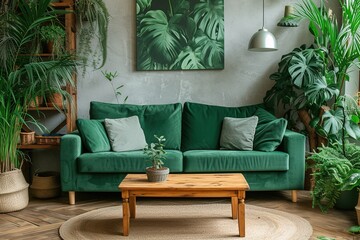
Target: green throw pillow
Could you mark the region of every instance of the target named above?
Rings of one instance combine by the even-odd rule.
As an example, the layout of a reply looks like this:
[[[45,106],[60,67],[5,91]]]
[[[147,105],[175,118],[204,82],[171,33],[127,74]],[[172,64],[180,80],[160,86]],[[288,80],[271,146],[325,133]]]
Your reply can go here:
[[[111,119],[105,118],[105,127],[109,137],[111,145],[112,150],[117,152],[139,150],[143,149],[147,145],[143,129],[141,127],[138,116],[133,116],[131,117],[125,118]]]
[[[256,126],[257,126],[258,118],[257,116],[253,116],[248,118],[234,118],[226,117],[224,118],[222,128],[220,140],[220,149],[237,150],[246,150],[250,151],[253,150],[253,143]]]
[[[281,143],[285,133],[287,125],[287,121],[283,118],[279,118],[269,122],[268,123],[260,124],[256,127],[256,130],[254,140],[254,150],[270,152],[276,150],[276,149],[280,144]]]
[[[110,143],[106,133],[105,128],[102,122],[98,120],[80,119],[79,118],[76,122],[79,132],[86,150],[93,153],[98,152],[110,151],[111,147],[110,148]]]

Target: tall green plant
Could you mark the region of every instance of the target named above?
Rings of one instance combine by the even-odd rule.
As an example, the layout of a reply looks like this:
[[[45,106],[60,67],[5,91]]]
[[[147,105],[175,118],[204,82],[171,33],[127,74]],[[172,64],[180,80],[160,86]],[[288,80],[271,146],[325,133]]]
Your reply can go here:
[[[67,12],[49,8],[50,0],[34,0],[29,2],[21,0],[17,0],[14,8],[10,8],[4,13],[0,15],[0,56],[0,137],[1,141],[0,148],[0,173],[9,171],[20,166],[22,158],[21,152],[17,151],[18,138],[23,124],[27,125],[27,120],[29,117],[34,124],[38,122],[26,113],[30,102],[34,100],[39,95],[45,95],[47,91],[55,89],[61,91],[61,87],[67,84],[73,84],[72,77],[76,67],[76,62],[72,56],[65,55],[58,59],[49,61],[44,61],[37,57],[28,56],[35,52],[36,45],[33,40],[38,38],[40,27],[45,23],[53,20],[58,16]]]
[[[188,69],[218,69],[223,68],[224,62],[224,0],[175,0],[162,1],[156,0],[137,0],[137,55],[138,63],[137,68],[140,70],[165,70]]]
[[[340,24],[327,8],[322,0],[319,7],[311,0],[303,0],[297,7],[296,18],[309,21],[309,29],[314,37],[314,43],[311,47],[302,46],[283,56],[280,62],[278,71],[269,77],[276,82],[274,87],[268,91],[264,101],[269,105],[278,105],[282,103],[284,108],[290,109],[288,113],[296,111],[300,119],[304,124],[309,136],[311,150],[316,150],[317,147],[326,142],[344,142],[344,137],[360,138],[360,132],[359,125],[360,111],[352,98],[342,95],[345,82],[349,80],[349,69],[353,66],[360,68],[357,60],[360,56],[360,5],[358,1],[339,1],[342,11],[342,23]]]

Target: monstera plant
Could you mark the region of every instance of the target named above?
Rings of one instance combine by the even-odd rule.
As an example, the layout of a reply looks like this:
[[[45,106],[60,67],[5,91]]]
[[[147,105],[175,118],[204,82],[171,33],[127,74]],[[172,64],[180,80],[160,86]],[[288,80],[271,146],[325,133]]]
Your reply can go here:
[[[138,62],[137,66],[138,70],[163,70],[186,69],[218,69],[223,68],[224,64],[224,0],[171,0],[167,1],[151,0],[137,0],[137,54]]]
[[[360,56],[360,4],[356,1],[339,1],[342,11],[342,20],[341,25],[322,0],[319,7],[311,0],[303,0],[296,8],[297,12],[294,17],[308,20],[310,31],[314,37],[314,44],[308,47],[304,45],[283,56],[279,64],[278,71],[269,77],[276,82],[273,88],[268,91],[264,100],[269,105],[276,106],[281,103],[287,111],[287,115],[289,119],[296,113],[306,129],[309,139],[311,151],[322,145],[344,142],[346,137],[359,138],[360,134],[359,124],[360,112],[355,100],[351,97],[343,94],[345,82],[349,80],[349,71],[351,67],[359,68],[358,60]]]

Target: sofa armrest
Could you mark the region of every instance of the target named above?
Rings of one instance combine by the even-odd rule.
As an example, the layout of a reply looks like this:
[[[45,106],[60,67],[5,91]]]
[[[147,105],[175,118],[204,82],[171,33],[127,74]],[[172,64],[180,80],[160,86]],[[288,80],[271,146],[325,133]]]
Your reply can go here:
[[[293,185],[290,189],[304,189],[305,167],[305,143],[306,139],[304,135],[299,133],[288,130],[286,130],[283,140],[280,147],[281,147],[282,151],[289,153],[289,172],[288,176],[292,179],[291,181]]]
[[[83,150],[82,142],[79,134],[76,130],[75,132],[68,134],[64,135],[61,139],[60,148],[60,158],[61,180],[62,191],[73,191],[76,187],[77,165],[76,159],[82,154]]]

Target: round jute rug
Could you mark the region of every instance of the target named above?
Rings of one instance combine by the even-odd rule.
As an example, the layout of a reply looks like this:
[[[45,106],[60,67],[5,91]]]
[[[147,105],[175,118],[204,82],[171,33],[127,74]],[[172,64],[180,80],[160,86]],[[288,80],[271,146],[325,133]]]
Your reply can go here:
[[[239,234],[237,221],[231,218],[231,204],[217,204],[157,205],[138,205],[136,209],[136,219],[131,219],[130,228],[128,237],[123,237],[122,232],[122,206],[109,207],[91,211],[74,217],[63,223],[59,230],[60,237],[65,240],[80,239],[107,239],[105,240],[120,239],[152,239],[156,240],[167,239],[211,239],[276,240],[302,240],[309,239],[312,234],[312,227],[308,221],[295,215],[280,211],[250,205],[246,205],[246,238],[239,238]]]

